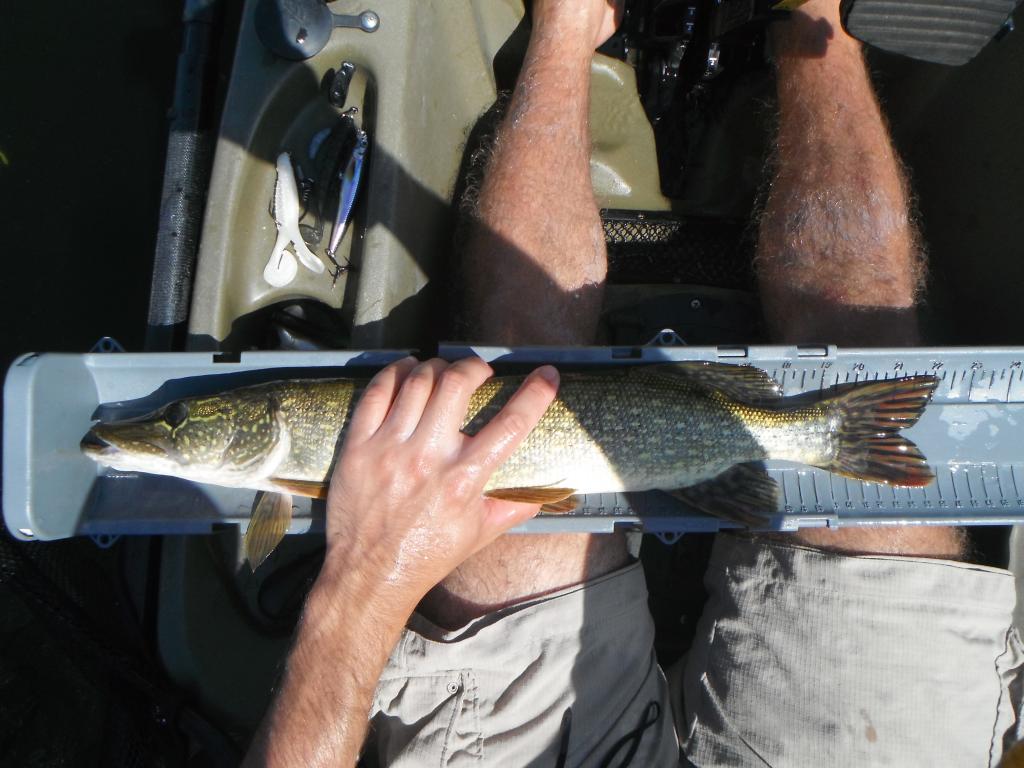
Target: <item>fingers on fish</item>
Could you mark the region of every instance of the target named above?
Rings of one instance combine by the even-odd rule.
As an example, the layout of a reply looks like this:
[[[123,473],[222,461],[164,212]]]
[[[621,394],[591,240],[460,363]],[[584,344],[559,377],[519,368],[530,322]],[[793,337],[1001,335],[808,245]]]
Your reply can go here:
[[[836,451],[831,461],[820,466],[837,474],[856,479],[906,487],[927,486],[934,478],[934,473],[916,444],[896,433],[917,423],[938,384],[938,378],[931,376],[916,376],[864,385],[830,399],[829,404],[839,415],[840,425],[837,431]]]

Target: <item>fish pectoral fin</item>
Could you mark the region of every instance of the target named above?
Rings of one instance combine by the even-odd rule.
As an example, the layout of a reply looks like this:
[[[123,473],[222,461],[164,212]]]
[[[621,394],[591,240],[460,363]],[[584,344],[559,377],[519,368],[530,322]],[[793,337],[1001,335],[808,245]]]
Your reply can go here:
[[[272,477],[268,480],[275,488],[280,489],[281,492],[303,497],[319,499],[326,499],[328,488],[327,484],[323,482],[297,480],[285,478]]]
[[[764,371],[748,364],[732,364],[698,361],[665,363],[647,367],[643,370],[665,375],[685,378],[693,383],[718,390],[732,399],[749,403],[772,402],[779,400],[782,396],[781,387]]]
[[[280,543],[290,526],[292,518],[292,496],[286,493],[264,492],[257,492],[253,505],[250,521],[243,539],[243,549],[245,558],[253,572],[259,567]]]
[[[566,513],[576,508],[578,502],[574,497],[576,490],[571,488],[549,487],[526,487],[497,489],[485,492],[485,497],[520,503],[541,504],[543,512]]]
[[[577,508],[581,501],[580,497],[576,495],[572,495],[561,501],[553,503],[546,503],[541,506],[541,513],[554,514],[565,514],[571,512]]]
[[[668,493],[689,505],[714,516],[742,524],[749,527],[763,527],[767,522],[769,517],[777,512],[779,500],[779,489],[777,483],[766,472],[759,461],[736,465],[709,480]]]

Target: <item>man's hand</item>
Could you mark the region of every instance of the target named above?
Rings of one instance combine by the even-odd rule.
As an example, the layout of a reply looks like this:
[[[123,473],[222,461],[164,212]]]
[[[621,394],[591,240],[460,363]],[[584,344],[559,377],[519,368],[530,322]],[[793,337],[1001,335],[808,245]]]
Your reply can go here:
[[[534,0],[532,7],[534,29],[550,26],[552,33],[562,35],[568,39],[575,38],[577,32],[583,33],[588,40],[592,40],[591,50],[598,48],[614,33],[622,19],[623,7],[623,0]]]
[[[281,688],[245,759],[245,766],[319,767],[355,764],[364,739],[373,690],[408,617],[423,594],[469,556],[510,527],[536,514],[538,507],[485,499],[481,493],[494,470],[510,455],[540,419],[557,392],[558,372],[548,366],[536,370],[487,426],[471,438],[460,431],[472,393],[492,374],[490,367],[476,358],[449,364],[435,359],[419,365],[410,357],[384,369],[371,381],[355,408],[329,489],[327,517],[328,546],[325,564],[308,599]]]
[[[508,529],[535,515],[539,507],[484,498],[483,490],[490,477],[535,426],[557,393],[558,372],[548,365],[535,371],[490,423],[472,437],[460,432],[472,393],[494,373],[485,362],[473,357],[451,364],[436,359],[420,364],[410,357],[383,370],[370,382],[356,408],[332,478],[327,504],[328,568],[359,569],[367,579],[386,579],[412,607],[432,587],[466,559]]]

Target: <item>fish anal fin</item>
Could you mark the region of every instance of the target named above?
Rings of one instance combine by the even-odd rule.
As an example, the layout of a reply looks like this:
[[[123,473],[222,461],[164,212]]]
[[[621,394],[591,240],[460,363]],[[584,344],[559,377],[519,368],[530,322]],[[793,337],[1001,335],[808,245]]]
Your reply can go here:
[[[243,539],[243,549],[246,560],[253,572],[260,566],[283,539],[292,521],[292,496],[286,493],[264,492],[257,492],[253,505],[250,521]]]
[[[769,403],[777,401],[782,397],[782,391],[778,383],[762,369],[746,364],[730,364],[702,361],[685,361],[687,362],[664,363],[643,368],[642,370],[660,375],[680,377],[699,385],[718,390],[732,399],[748,403]]]
[[[779,489],[777,483],[766,472],[762,463],[752,462],[736,465],[709,480],[668,493],[691,506],[714,516],[752,527],[765,526],[769,517],[777,513],[779,502]]]
[[[308,481],[273,477],[268,480],[275,488],[280,489],[281,492],[303,497],[319,499],[326,499],[328,488],[327,484],[322,482]]]
[[[484,495],[491,498],[520,503],[541,504],[543,511],[563,513],[570,511],[577,506],[577,501],[573,497],[577,490],[571,488],[551,487],[533,487],[505,488],[486,491]]]

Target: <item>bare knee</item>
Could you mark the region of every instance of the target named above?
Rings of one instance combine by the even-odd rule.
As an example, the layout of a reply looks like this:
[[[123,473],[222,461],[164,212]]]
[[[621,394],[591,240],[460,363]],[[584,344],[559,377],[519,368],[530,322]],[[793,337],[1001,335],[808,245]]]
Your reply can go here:
[[[876,527],[855,527],[835,529],[823,528],[807,528],[792,534],[785,534],[785,541],[853,555],[897,555],[955,560],[965,560],[968,555],[967,537],[963,528],[948,526],[880,526]]]

